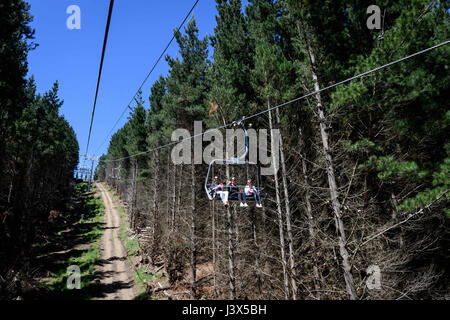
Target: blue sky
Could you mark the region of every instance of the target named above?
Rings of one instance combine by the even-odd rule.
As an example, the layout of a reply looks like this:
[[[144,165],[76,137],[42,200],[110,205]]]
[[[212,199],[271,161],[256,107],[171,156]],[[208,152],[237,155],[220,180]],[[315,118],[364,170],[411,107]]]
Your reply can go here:
[[[85,152],[103,42],[109,4],[109,0],[28,0],[34,20],[31,25],[36,31],[34,41],[40,45],[28,54],[29,76],[33,73],[40,93],[50,89],[55,80],[59,80],[60,90],[59,95],[64,101],[61,112],[75,130],[80,146],[80,155]],[[175,28],[179,25],[196,0],[171,0],[167,1],[145,0],[116,0],[112,16],[107,47],[104,62],[89,150],[90,154],[94,153],[105,139],[108,133],[169,41]],[[216,11],[214,0],[200,0],[193,12],[202,37],[213,34]],[[71,5],[78,5],[81,10],[81,30],[70,30],[65,26],[69,15],[65,10]],[[169,67],[163,58],[143,88],[143,96],[147,103],[151,85],[162,74],[167,74]],[[166,53],[174,57],[179,51],[175,40]],[[99,154],[105,153],[109,143],[109,139],[99,150]],[[115,130],[121,127],[127,119],[125,115]],[[80,156],[80,164],[84,163]]]

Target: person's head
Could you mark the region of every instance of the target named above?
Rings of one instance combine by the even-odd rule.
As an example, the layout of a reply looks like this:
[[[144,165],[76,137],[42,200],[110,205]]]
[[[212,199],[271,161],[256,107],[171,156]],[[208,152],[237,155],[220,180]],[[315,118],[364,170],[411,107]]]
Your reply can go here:
[[[218,181],[218,176],[215,176],[213,179],[213,181],[217,183]]]
[[[231,180],[231,184],[235,185],[236,184],[236,180],[235,177],[232,177]]]
[[[252,180],[250,179],[247,180],[247,185],[251,186],[252,184]]]

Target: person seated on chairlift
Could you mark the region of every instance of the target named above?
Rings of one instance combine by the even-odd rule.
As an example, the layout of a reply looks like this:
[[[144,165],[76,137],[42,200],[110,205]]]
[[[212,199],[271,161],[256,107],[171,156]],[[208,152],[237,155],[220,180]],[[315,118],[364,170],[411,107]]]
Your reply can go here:
[[[229,198],[233,198],[236,194],[236,198],[240,200],[241,194],[244,194],[244,192],[238,189],[240,188],[236,185],[236,181],[235,177],[232,177],[231,181],[228,183],[229,187]]]
[[[241,201],[240,206],[244,207],[247,206],[246,201],[246,196],[253,196],[255,200],[256,206],[256,207],[261,208],[262,208],[262,205],[259,199],[259,197],[258,193],[256,189],[252,184],[252,180],[250,178],[247,182],[247,186],[245,187],[243,197],[242,195],[239,199],[240,203]],[[242,202],[241,200],[242,198]]]
[[[235,194],[237,196],[235,197],[239,200],[240,204],[241,207],[245,207],[249,206],[245,203],[245,192],[237,186],[236,185],[236,180],[233,176],[229,184],[229,190],[230,188],[229,194],[229,198],[234,197]],[[244,204],[243,202],[244,200]]]
[[[223,183],[220,183],[218,177],[219,176],[215,176],[210,186],[211,192],[214,198],[217,193],[219,195],[225,207],[226,206],[228,205],[228,198],[229,192],[223,190]]]

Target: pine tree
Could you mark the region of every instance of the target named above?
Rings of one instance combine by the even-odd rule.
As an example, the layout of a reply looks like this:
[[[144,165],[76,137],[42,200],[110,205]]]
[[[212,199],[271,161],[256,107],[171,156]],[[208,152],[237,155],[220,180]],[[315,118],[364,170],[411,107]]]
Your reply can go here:
[[[214,30],[214,34],[211,38],[211,43],[214,48],[213,58],[214,62],[208,72],[208,77],[211,87],[208,97],[210,102],[218,104],[219,119],[218,123],[230,122],[245,114],[251,110],[249,103],[252,99],[253,93],[249,78],[252,67],[253,59],[252,61],[253,46],[248,34],[248,24],[246,18],[241,12],[242,4],[240,0],[232,0],[228,1],[220,0],[216,0],[218,14],[216,18],[217,25]]]
[[[249,17],[249,34],[255,46],[254,65],[252,72],[252,83],[259,103],[265,105],[268,109],[275,103],[280,102],[289,90],[286,90],[293,75],[293,66],[284,56],[280,46],[279,23],[277,20],[279,6],[272,1],[251,1],[246,10]],[[282,210],[281,189],[278,177],[278,167],[274,165],[274,174],[277,209],[280,239],[280,246],[283,270],[285,291],[285,296],[287,299],[290,295],[296,300],[297,290],[295,275],[294,243],[292,232],[292,226],[291,209],[289,201],[289,192],[287,188],[286,166],[282,139],[281,137],[280,144],[281,161],[285,209]],[[271,134],[271,139],[273,144],[275,138],[273,135],[274,123],[271,110],[268,112],[269,122],[269,127]],[[289,252],[289,264],[288,266],[285,250],[285,240],[284,221],[286,221],[286,229]],[[278,125],[280,125],[279,111],[276,111]],[[286,217],[282,218],[284,210]],[[272,156],[276,154],[272,149]],[[290,294],[291,290],[289,284],[292,288],[292,295]],[[272,163],[276,163],[275,158]]]

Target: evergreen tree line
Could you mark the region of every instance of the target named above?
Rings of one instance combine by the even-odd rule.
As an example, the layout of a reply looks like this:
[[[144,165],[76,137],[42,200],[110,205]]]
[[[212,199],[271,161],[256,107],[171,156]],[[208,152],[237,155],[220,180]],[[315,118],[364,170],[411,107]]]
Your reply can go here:
[[[128,157],[170,142],[175,128],[193,129],[194,120],[202,120],[206,129],[222,126],[240,117],[255,113],[447,40],[449,36],[449,1],[378,1],[384,15],[383,30],[369,30],[366,25],[368,1],[252,0],[244,9],[240,0],[217,0],[216,26],[213,35],[200,39],[194,18],[182,32],[174,32],[180,50],[176,57],[165,57],[170,67],[168,76],[161,76],[151,87],[148,110],[142,94],[137,97],[126,124],[112,136],[106,155],[101,156],[95,178],[114,187],[126,204],[131,227],[142,240],[146,263],[159,266],[163,263],[171,284],[184,283],[189,286],[191,298],[342,299],[448,299],[449,209],[450,158],[448,46],[440,48],[349,83],[268,112],[251,120],[254,129],[280,129],[280,169],[271,176],[262,176],[262,183],[269,195],[262,208],[241,208],[235,203],[225,208],[220,201],[208,202],[203,187],[207,165],[174,164],[170,156],[171,148],[164,148],[136,156]],[[224,183],[234,175],[242,185],[255,175],[245,167],[223,166],[214,170]],[[379,286],[371,271],[378,268],[381,276]]]
[[[27,78],[27,54],[37,46],[32,41],[34,37],[34,31],[28,24],[33,20],[29,13],[30,7],[24,0],[14,0],[0,2],[0,174],[0,211],[1,215],[0,228],[0,296],[5,293],[8,277],[20,277],[19,270],[26,270],[30,261],[32,244],[35,243],[38,229],[45,229],[50,211],[63,210],[71,194],[74,170],[78,163],[78,155],[79,149],[74,130],[59,112],[63,102],[58,96],[58,85],[56,81],[51,89],[42,95],[36,92],[36,85],[33,77]]]

